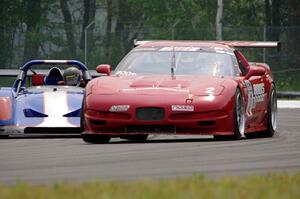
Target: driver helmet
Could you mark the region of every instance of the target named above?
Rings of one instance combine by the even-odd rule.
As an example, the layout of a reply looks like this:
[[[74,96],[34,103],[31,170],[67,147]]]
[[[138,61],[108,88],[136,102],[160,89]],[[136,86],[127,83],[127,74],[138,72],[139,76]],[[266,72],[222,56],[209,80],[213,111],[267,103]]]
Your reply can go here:
[[[63,74],[64,82],[65,85],[72,86],[79,86],[80,84],[80,82],[82,78],[82,73],[78,68],[74,67],[70,67],[66,69]]]

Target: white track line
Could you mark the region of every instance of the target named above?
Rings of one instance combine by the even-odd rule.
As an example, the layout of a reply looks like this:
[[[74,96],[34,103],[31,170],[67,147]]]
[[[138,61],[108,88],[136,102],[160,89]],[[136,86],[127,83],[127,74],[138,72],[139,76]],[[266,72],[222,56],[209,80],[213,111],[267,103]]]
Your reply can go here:
[[[299,101],[297,100],[279,100],[277,101],[278,107],[278,108],[287,109],[285,108],[289,109],[300,108],[300,99]]]

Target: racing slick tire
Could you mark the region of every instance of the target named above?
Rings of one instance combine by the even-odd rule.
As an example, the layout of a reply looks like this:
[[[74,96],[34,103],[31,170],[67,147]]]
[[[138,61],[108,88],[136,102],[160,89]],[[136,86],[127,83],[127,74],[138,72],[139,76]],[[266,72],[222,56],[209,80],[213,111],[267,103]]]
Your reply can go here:
[[[81,134],[82,140],[88,143],[99,144],[105,144],[110,142],[111,137],[104,135],[92,134]],[[80,129],[81,133],[85,132],[84,131],[84,119],[85,121],[84,114],[84,103],[85,99],[83,99],[81,111],[80,124]]]
[[[223,135],[214,135],[214,139],[219,140],[237,140],[241,139],[242,135],[244,134],[245,126],[245,121],[244,106],[242,97],[240,89],[237,89],[235,94],[234,111],[233,117],[234,121],[234,134],[232,135],[227,136]]]
[[[0,135],[0,139],[8,139],[9,137],[9,135]]]
[[[119,138],[123,139],[126,139],[137,142],[145,142],[147,140],[148,134],[144,134],[140,135],[128,135],[122,136]]]
[[[245,134],[246,137],[249,138],[254,138],[269,137],[273,137],[274,134],[277,126],[277,95],[274,84],[272,84],[271,87],[270,92],[270,96],[268,101],[267,114],[267,129],[263,131],[250,133]]]
[[[84,109],[85,97],[82,101],[82,103],[80,115],[80,131],[81,133],[84,132],[84,119],[85,121],[84,114]]]
[[[81,110],[80,123],[80,133],[84,132],[84,116],[82,108]]]
[[[272,84],[270,92],[270,96],[268,101],[267,116],[267,129],[263,131],[250,133],[246,133],[245,136],[248,138],[256,138],[269,137],[273,137],[274,134],[276,130],[277,124],[277,95],[276,90],[274,84]]]
[[[97,144],[105,144],[109,143],[109,142],[111,138],[111,137],[105,135],[91,134],[82,134],[81,136],[83,140],[84,141],[88,143]]]
[[[274,134],[276,130],[277,124],[277,94],[275,88],[276,87],[272,84],[270,93],[270,97],[268,103],[267,123],[267,130],[265,131],[263,131],[263,136],[268,137],[273,137]]]

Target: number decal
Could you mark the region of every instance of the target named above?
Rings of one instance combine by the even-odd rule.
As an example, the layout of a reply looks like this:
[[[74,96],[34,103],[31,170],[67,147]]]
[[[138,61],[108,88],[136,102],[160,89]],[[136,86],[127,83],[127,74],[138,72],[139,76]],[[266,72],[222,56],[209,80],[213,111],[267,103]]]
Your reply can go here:
[[[254,106],[254,101],[253,88],[251,82],[247,80],[245,83],[246,83],[246,85],[248,93],[248,101],[246,110],[246,114],[249,116],[253,115],[252,114],[252,109],[253,109],[255,105]]]
[[[247,80],[246,82],[245,80],[247,90],[248,92],[248,101],[246,111],[247,115],[250,116],[252,115],[252,109],[255,108],[257,103],[262,102],[264,101],[265,97],[265,87],[264,83],[253,84],[253,86],[249,80]]]

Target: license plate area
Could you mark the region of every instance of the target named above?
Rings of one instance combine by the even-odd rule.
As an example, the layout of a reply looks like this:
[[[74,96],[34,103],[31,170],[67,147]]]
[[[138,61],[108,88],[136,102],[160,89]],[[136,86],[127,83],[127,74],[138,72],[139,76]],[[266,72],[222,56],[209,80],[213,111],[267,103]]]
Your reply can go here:
[[[145,107],[141,108],[137,108],[136,111],[136,117],[138,120],[147,121],[160,121],[164,119],[164,116],[165,112],[163,108],[155,107]]]

